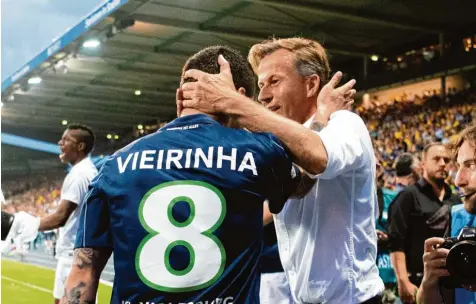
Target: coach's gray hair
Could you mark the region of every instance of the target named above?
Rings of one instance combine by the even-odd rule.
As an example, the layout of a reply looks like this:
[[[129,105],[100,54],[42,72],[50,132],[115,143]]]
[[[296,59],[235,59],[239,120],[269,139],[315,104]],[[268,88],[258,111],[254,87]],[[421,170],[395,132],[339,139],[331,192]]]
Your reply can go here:
[[[260,62],[264,57],[280,49],[285,49],[295,54],[295,65],[299,74],[306,77],[316,73],[319,77],[321,87],[329,82],[330,72],[330,68],[328,58],[325,49],[317,42],[309,39],[296,37],[296,38],[277,39],[267,40],[253,46],[250,50],[248,57],[248,60],[256,74],[260,63]]]

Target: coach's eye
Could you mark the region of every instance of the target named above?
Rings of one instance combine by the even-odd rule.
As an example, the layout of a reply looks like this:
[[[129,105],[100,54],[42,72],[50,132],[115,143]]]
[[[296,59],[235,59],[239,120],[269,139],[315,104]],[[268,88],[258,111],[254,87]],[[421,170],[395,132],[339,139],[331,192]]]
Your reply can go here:
[[[198,81],[194,78],[188,77],[189,78],[184,78],[184,81],[182,82],[186,83],[190,82],[194,82]]]

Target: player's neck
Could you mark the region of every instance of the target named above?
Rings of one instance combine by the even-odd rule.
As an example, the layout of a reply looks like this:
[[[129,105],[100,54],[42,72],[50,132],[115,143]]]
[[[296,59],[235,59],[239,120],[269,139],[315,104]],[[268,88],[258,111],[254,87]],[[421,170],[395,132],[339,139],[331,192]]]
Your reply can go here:
[[[209,116],[213,119],[218,121],[218,117],[217,116],[205,113],[191,108],[185,108],[187,109],[183,109],[181,114],[180,117],[183,117],[191,115],[201,114],[205,114]]]
[[[73,166],[75,165],[87,157],[87,155],[84,155],[79,157],[73,161],[72,161],[69,163]]]

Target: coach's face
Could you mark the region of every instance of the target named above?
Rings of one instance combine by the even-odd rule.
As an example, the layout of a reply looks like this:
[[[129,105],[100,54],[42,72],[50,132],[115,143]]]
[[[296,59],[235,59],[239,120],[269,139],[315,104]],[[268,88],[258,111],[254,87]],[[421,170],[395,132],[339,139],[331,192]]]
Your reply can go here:
[[[469,213],[476,214],[476,150],[474,146],[472,147],[468,141],[465,141],[460,148],[458,152],[457,160],[458,170],[456,175],[455,182],[456,186],[460,187],[465,195],[470,195],[464,199],[464,204],[465,208]]]
[[[280,49],[262,59],[258,68],[258,84],[260,91],[258,98],[259,101],[270,110],[295,121],[303,124],[315,110],[316,104],[316,100],[312,101],[309,95],[317,93],[317,88],[312,94],[309,89],[310,85],[309,79],[300,75],[295,66],[294,54],[288,50]]]
[[[84,143],[78,141],[79,136],[79,130],[72,130],[68,129],[64,131],[61,139],[59,140],[58,144],[60,148],[61,152],[59,156],[62,163],[70,163],[75,161],[78,157],[81,151],[84,150]]]

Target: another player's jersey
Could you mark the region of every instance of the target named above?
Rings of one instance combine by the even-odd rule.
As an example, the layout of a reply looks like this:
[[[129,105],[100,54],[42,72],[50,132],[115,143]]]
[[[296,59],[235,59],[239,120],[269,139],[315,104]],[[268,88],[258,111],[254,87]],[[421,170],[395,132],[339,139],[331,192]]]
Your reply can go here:
[[[258,134],[224,127],[206,115],[192,115],[177,119],[155,133],[138,140],[114,154],[105,164],[92,184],[82,210],[76,247],[102,247],[113,248],[115,272],[112,303],[146,304],[213,303],[259,303],[259,263],[263,242],[263,200],[270,199],[270,209],[279,210],[293,190],[298,176],[287,153],[274,136],[262,133]]]
[[[73,250],[75,245],[76,235],[79,223],[78,222],[83,201],[88,191],[89,185],[96,175],[97,177],[98,171],[89,157],[87,157],[82,160],[73,166],[71,170],[65,178],[63,184],[61,192],[61,200],[66,200],[78,205],[78,206],[69,217],[63,227],[59,228],[59,235],[56,244],[56,258],[64,258],[73,259]]]

